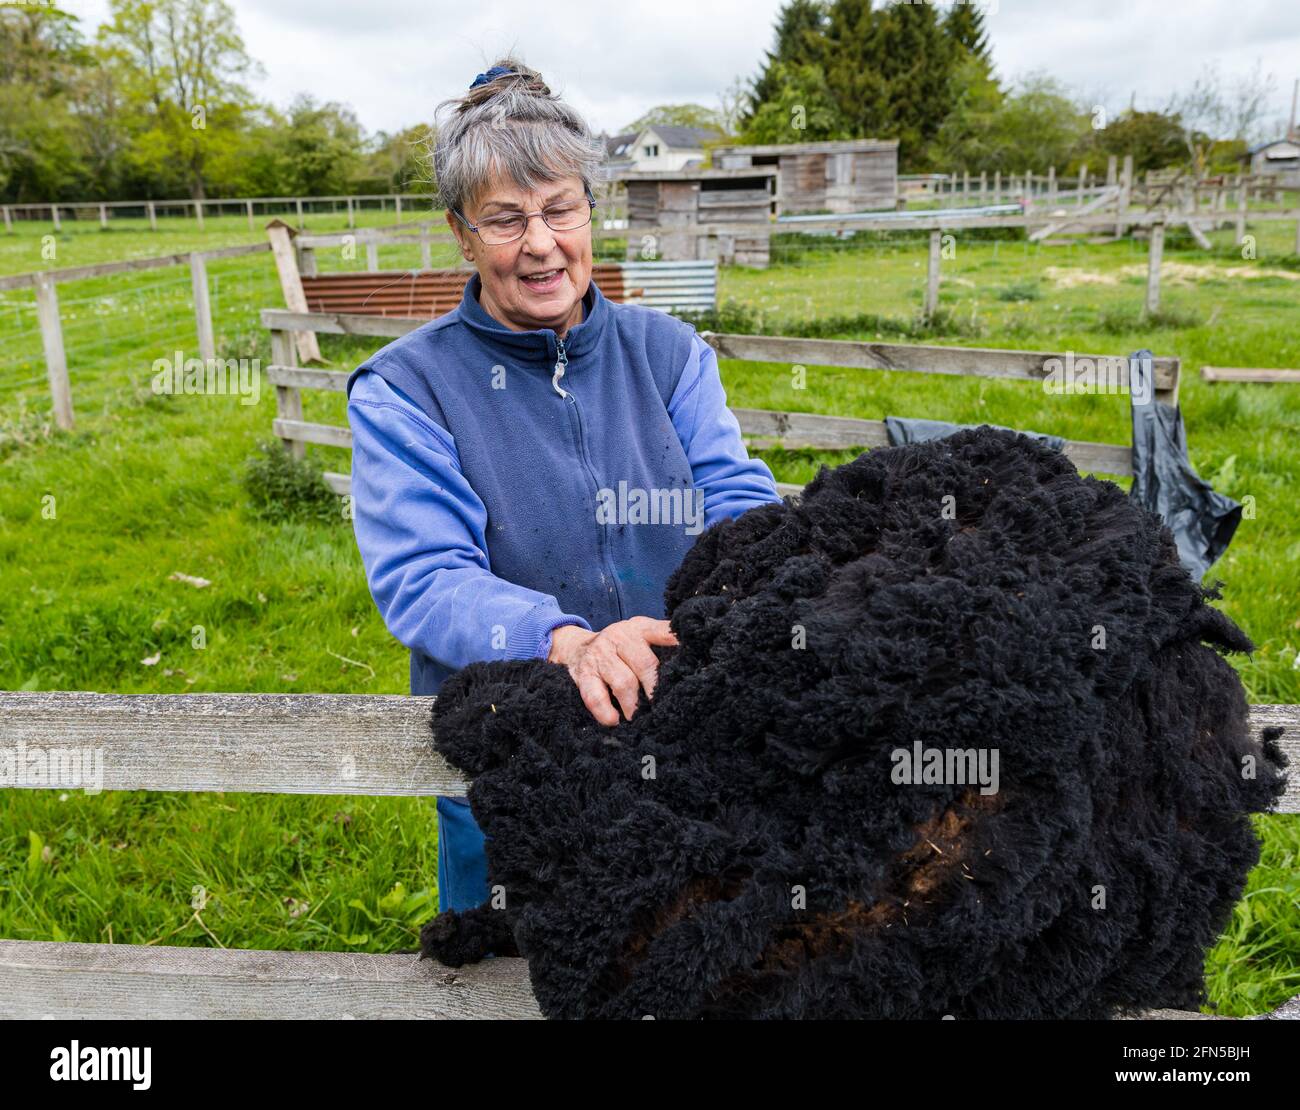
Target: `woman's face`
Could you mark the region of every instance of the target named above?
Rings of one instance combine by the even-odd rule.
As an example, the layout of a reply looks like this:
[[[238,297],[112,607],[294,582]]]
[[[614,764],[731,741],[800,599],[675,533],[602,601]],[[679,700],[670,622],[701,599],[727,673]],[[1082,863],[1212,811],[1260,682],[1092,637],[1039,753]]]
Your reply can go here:
[[[476,265],[482,284],[480,303],[489,314],[512,330],[554,329],[561,335],[582,320],[582,299],[588,289],[592,268],[591,223],[569,231],[553,231],[539,216],[528,220],[523,236],[503,245],[488,245],[449,211],[446,216],[459,241],[464,257]],[[582,180],[575,176],[544,184],[530,192],[509,181],[494,177],[462,214],[475,225],[502,215],[535,213],[558,204],[588,205]]]

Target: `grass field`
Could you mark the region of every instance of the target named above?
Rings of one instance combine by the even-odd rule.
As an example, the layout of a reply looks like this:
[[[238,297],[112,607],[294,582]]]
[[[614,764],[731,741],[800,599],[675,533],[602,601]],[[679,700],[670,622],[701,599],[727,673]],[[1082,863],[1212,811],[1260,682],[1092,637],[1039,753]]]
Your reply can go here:
[[[369,595],[347,519],[267,521],[253,512],[240,477],[275,411],[270,389],[252,406],[229,397],[155,395],[148,389],[154,359],[196,355],[187,270],[171,269],[60,287],[78,428],[72,435],[52,432],[30,291],[0,293],[0,688],[158,693],[218,691],[406,693],[407,651],[387,633]],[[1056,248],[961,236],[944,268],[943,319],[929,331],[914,324],[926,271],[923,240],[825,240],[814,250],[780,243],[770,270],[723,270],[720,296],[728,312],[762,330],[1127,355],[1143,346],[1184,359],[1182,401],[1194,466],[1220,490],[1257,508],[1210,577],[1223,580],[1222,606],[1258,643],[1254,658],[1235,661],[1254,702],[1300,702],[1300,458],[1300,393],[1285,386],[1204,385],[1200,365],[1300,367],[1300,267],[1292,253],[1294,225],[1259,224],[1258,260],[1243,263],[1224,230],[1208,255],[1170,236],[1162,317],[1141,320],[1146,250],[1130,243]],[[6,792],[0,800],[0,937],[383,952],[415,945],[416,928],[436,907],[436,830],[433,800],[244,796]],[[788,367],[728,361],[722,369],[732,405],[869,417],[897,414],[997,423],[1099,441],[1128,441],[1125,397],[1051,397],[1026,384],[808,367],[807,388],[793,389]],[[1257,1013],[1300,991],[1300,818],[1259,818],[1265,856],[1207,968],[1213,1002],[1226,1014]],[[193,222],[169,218],[157,234],[139,226],[65,223],[54,260],[41,261],[43,227],[23,227],[0,241],[0,274],[259,241],[242,217]],[[211,265],[219,355],[270,358],[256,312],[281,303],[269,255]],[[778,480],[805,482],[831,453],[765,452]],[[337,369],[350,369],[375,346],[324,339],[323,351]],[[305,394],[306,418],[343,424],[341,396]],[[383,268],[415,267],[414,247],[385,250]],[[343,215],[308,218],[311,230],[343,230]],[[342,452],[310,449],[329,469],[348,469]],[[210,580],[204,589],[169,578],[177,572]],[[345,262],[322,251],[323,270]]]

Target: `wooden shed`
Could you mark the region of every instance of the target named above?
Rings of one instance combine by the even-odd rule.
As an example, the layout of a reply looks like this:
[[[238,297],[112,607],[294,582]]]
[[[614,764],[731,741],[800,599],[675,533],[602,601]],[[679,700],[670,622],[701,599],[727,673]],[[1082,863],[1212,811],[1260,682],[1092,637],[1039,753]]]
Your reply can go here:
[[[787,144],[718,147],[713,150],[713,164],[720,169],[732,171],[771,166],[778,167],[777,209],[780,214],[843,213],[894,207],[898,185],[898,140],[861,139]]]
[[[773,211],[777,173],[776,167],[758,167],[741,170],[713,170],[691,169],[657,172],[631,172],[619,175],[626,188],[628,219],[628,260],[655,258],[668,261],[715,259],[723,263],[763,267],[768,266],[770,231],[753,231],[754,225],[769,225]],[[749,225],[747,230],[738,234],[698,235],[693,230],[699,226],[732,224]]]

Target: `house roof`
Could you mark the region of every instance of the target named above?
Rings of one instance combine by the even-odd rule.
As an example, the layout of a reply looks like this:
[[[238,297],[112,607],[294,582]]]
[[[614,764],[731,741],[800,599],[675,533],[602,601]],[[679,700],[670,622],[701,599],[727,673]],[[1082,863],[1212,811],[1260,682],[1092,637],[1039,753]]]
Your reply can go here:
[[[1289,146],[1293,147],[1297,146],[1297,140],[1294,138],[1283,137],[1278,139],[1262,142],[1250,148],[1247,153],[1253,155],[1261,152],[1276,146]]]
[[[722,138],[721,133],[714,129],[675,125],[653,124],[643,130],[652,130],[668,147],[678,149],[701,149],[704,143]]]
[[[613,158],[629,157],[631,147],[638,137],[638,132],[628,132],[612,136],[607,136],[605,140],[607,157]]]

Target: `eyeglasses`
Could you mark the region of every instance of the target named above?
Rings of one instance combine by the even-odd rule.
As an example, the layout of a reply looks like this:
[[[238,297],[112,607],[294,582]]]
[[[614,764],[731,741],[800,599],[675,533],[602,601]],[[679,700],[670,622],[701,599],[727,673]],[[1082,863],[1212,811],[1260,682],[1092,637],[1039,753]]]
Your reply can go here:
[[[483,220],[477,225],[471,223],[457,210],[451,209],[465,226],[476,233],[485,245],[503,245],[517,240],[525,234],[529,220],[538,215],[552,231],[567,231],[576,230],[590,223],[596,202],[588,188],[585,200],[565,201],[531,214],[513,213]]]

